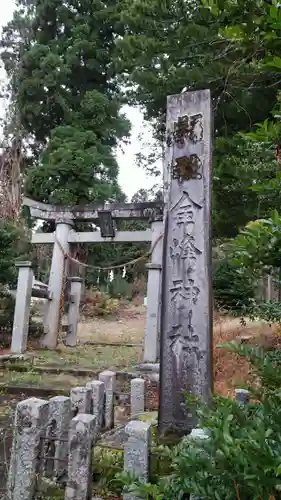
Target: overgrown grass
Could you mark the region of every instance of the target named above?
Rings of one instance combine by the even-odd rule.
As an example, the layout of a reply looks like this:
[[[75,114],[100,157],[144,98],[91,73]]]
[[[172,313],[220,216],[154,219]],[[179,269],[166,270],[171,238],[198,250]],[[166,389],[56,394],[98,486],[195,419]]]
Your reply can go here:
[[[54,388],[63,391],[68,390],[72,387],[77,386],[84,385],[93,378],[89,376],[85,377],[73,376],[68,374],[60,373],[62,374],[40,373],[32,370],[25,372],[14,371],[8,370],[10,371],[2,371],[0,378],[0,384],[5,385],[16,385],[14,386],[26,385],[31,387],[42,388]]]
[[[36,386],[41,384],[40,383],[42,382],[43,374],[40,374],[35,372],[31,369],[31,370],[26,372],[22,372],[10,370],[2,370],[0,374],[0,383],[21,384],[28,384]]]
[[[54,351],[43,350],[33,351],[34,361],[35,365],[43,365],[47,364],[52,365],[58,365],[70,367],[76,367],[87,368],[95,371],[107,369],[123,369],[133,368],[137,363],[142,361],[142,348],[136,347],[117,347],[105,346],[99,347],[87,345],[71,348],[63,347]]]

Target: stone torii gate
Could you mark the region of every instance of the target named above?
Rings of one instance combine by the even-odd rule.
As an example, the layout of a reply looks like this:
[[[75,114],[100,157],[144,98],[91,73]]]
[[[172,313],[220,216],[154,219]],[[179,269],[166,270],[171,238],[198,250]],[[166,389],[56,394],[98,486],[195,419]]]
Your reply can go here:
[[[48,289],[48,302],[46,315],[44,321],[44,336],[41,346],[50,349],[55,349],[57,345],[60,316],[61,297],[64,284],[65,264],[65,255],[71,253],[71,246],[78,243],[125,242],[151,242],[151,261],[148,265],[147,316],[144,347],[144,361],[156,362],[159,355],[159,327],[162,259],[163,213],[162,202],[138,203],[105,204],[104,206],[63,207],[44,204],[35,201],[28,198],[24,198],[23,204],[29,207],[31,218],[55,222],[56,228],[55,233],[33,233],[32,238],[32,244],[53,244],[53,250]],[[82,278],[67,275],[71,283],[70,298],[70,306],[68,316],[69,322],[65,345],[76,346],[78,316],[82,283]],[[115,231],[115,225],[114,220],[145,220],[151,222],[151,228],[143,231]],[[76,232],[74,226],[76,222],[92,222],[100,227],[100,231],[86,232]],[[22,294],[19,289],[18,299],[19,311],[28,304],[29,300],[24,300]],[[22,281],[22,274],[26,273],[26,262],[22,267],[19,266],[19,278],[18,283]],[[14,336],[21,335],[21,329],[17,328]],[[22,342],[14,341],[12,345],[22,345]],[[27,297],[30,297],[29,287],[26,287]],[[16,317],[13,324],[18,325]]]

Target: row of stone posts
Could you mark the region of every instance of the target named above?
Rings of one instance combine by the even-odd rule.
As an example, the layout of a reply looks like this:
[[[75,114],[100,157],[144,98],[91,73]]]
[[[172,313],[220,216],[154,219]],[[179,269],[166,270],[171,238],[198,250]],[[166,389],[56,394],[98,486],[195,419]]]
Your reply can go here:
[[[40,478],[60,479],[66,476],[65,500],[88,500],[91,489],[91,481],[94,467],[92,463],[93,447],[98,445],[101,428],[110,428],[114,423],[109,418],[112,414],[113,389],[115,385],[115,374],[111,372],[100,373],[100,380],[96,380],[89,383],[86,388],[73,388],[70,397],[59,396],[46,400],[33,398],[20,402],[17,406],[15,418],[13,442],[8,481],[8,500],[32,500],[40,487]],[[128,423],[125,430],[128,439],[124,447],[124,470],[144,481],[149,481],[149,468],[151,448],[151,423],[134,420]],[[142,379],[132,381],[132,398],[136,398],[137,404],[131,411],[140,410],[140,402],[143,398],[142,388],[145,384]],[[250,393],[242,389],[236,389],[236,399],[238,403],[244,405],[248,403],[250,398]],[[207,429],[192,429],[189,439],[208,439]],[[124,500],[139,500],[129,494],[124,494]],[[199,500],[198,497],[191,495],[192,500]],[[102,414],[105,407],[105,419]],[[109,396],[104,401],[104,394]]]
[[[97,445],[101,430],[111,429],[114,425],[113,406],[116,377],[114,372],[107,371],[100,374],[99,379],[88,383],[86,387],[72,388],[70,397],[62,396],[57,396],[47,400],[33,398],[20,402],[17,406],[14,425],[14,432],[7,488],[9,500],[32,500],[40,488],[40,477],[59,480],[64,477],[66,478],[65,500],[87,500],[91,488],[92,468],[92,448]],[[135,474],[144,479],[148,480],[148,460],[150,449],[150,424],[137,421],[131,421],[126,428],[128,439],[124,452],[124,470]],[[131,383],[131,414],[144,413],[144,379],[133,379]]]
[[[70,415],[70,406],[69,398],[55,397],[50,402],[41,399],[31,398],[18,404],[16,412],[14,438],[9,472],[7,500],[32,500],[40,488],[40,480],[44,477],[59,480],[65,473],[66,479],[65,500],[89,500],[90,496],[94,466],[92,462],[94,445],[98,446],[96,418],[93,414],[79,413],[69,421],[69,431],[60,424],[56,430],[55,438],[56,442],[55,456],[44,455],[44,441],[50,420],[60,416],[59,423],[64,423],[61,417]],[[149,481],[149,461],[151,445],[151,422],[130,421],[125,428],[128,439],[124,447],[124,471],[129,473],[145,481]],[[136,500],[136,496],[124,495],[125,500]],[[47,466],[50,462],[52,464],[51,468]],[[58,413],[61,408],[64,412]],[[57,413],[52,413],[53,409]]]

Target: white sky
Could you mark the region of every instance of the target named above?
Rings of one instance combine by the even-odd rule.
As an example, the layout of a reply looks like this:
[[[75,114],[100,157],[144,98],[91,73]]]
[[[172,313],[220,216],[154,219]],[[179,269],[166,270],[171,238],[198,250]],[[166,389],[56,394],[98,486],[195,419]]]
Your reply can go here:
[[[122,152],[119,150],[117,154],[120,170],[119,177],[119,183],[130,200],[135,192],[142,188],[147,189],[151,188],[157,181],[150,176],[147,176],[144,171],[136,166],[135,159],[135,154],[139,152],[142,146],[138,139],[140,132],[143,136],[144,140],[149,140],[151,133],[148,127],[144,129],[144,123],[142,113],[136,108],[126,106],[125,111],[132,124],[132,130],[130,144],[122,147]],[[15,6],[15,0],[0,0],[0,30],[12,17]],[[0,81],[4,78],[5,74],[4,70],[0,66]],[[0,114],[3,114],[4,105],[0,100]]]

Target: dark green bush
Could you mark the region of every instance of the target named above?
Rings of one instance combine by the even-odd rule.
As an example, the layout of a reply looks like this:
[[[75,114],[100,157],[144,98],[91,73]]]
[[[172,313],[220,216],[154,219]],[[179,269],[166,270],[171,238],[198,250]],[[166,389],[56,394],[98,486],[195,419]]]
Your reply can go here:
[[[109,296],[116,299],[123,298],[129,300],[131,300],[133,295],[133,283],[128,282],[126,279],[122,278],[123,277],[118,275],[110,282],[108,282],[107,288]]]
[[[229,260],[227,258],[220,261],[213,266],[213,290],[216,309],[230,310],[237,313],[244,310],[246,307],[250,306],[255,294],[255,288],[253,280],[248,276],[239,272],[239,268]]]
[[[6,347],[10,346],[13,321],[15,299],[9,294],[10,290],[16,288],[17,278],[17,273],[15,265],[15,260],[20,257],[22,261],[27,258],[29,249],[29,241],[24,227],[12,221],[6,221],[2,220],[0,223],[0,347]]]

